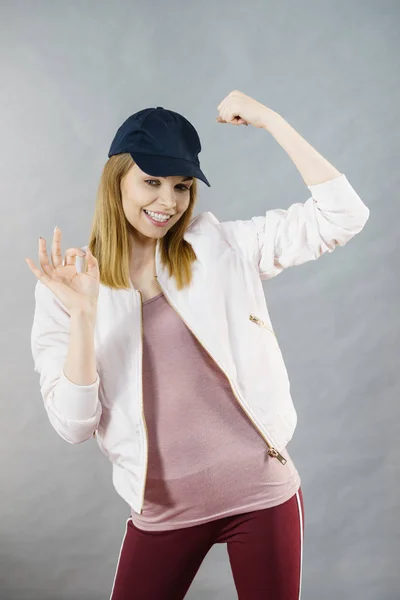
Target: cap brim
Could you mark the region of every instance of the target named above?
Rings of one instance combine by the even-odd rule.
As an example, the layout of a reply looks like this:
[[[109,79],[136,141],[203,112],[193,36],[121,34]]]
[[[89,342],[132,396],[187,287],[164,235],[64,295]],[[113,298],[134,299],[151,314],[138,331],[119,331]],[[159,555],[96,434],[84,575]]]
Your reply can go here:
[[[142,153],[130,152],[130,154],[141,170],[150,175],[162,177],[173,176],[192,176],[203,181],[208,187],[212,187],[209,182],[199,167],[188,161],[181,159],[146,154]]]

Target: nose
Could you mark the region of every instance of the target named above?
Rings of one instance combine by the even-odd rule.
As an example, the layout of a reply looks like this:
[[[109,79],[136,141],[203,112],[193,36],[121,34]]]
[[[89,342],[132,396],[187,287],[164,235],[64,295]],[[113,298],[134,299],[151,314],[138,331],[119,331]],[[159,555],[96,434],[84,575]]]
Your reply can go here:
[[[160,201],[163,206],[167,209],[176,208],[176,193],[174,189],[170,190],[165,188],[161,193],[160,197]]]

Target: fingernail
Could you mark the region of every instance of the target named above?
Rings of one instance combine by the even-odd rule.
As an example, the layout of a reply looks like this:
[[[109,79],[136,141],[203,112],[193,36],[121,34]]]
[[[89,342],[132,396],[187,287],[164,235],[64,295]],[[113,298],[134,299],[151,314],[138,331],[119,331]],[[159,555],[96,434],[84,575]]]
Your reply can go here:
[[[54,229],[54,231],[55,233],[58,227],[57,224]]]

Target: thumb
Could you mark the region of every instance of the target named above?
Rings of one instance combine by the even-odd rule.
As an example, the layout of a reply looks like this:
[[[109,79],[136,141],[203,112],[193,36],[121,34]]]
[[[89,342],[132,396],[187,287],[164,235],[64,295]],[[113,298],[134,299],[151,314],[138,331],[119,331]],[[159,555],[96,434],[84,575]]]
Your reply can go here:
[[[86,250],[87,266],[87,270],[92,272],[96,272],[98,269],[98,262],[96,258],[91,252],[89,246]]]

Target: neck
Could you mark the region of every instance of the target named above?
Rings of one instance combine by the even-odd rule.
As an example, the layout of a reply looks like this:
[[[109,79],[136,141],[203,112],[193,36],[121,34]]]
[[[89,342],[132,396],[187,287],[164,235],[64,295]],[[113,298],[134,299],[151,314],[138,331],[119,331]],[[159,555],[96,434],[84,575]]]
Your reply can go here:
[[[131,246],[130,269],[132,273],[142,273],[150,271],[155,272],[155,256],[157,239],[148,238],[140,239],[136,237],[131,239]]]

